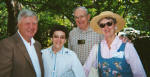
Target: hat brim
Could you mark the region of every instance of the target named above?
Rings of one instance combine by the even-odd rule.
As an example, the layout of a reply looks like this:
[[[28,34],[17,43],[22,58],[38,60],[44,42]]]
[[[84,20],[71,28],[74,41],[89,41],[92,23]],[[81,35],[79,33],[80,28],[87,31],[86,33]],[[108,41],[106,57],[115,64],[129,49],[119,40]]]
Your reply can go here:
[[[101,13],[93,18],[90,23],[91,28],[96,32],[100,34],[102,34],[101,28],[100,28],[98,24],[99,20],[100,20],[106,17],[110,17],[115,18],[117,23],[116,24],[117,27],[116,32],[119,32],[122,28],[123,30],[123,28],[125,25],[125,20],[119,15],[110,11],[105,11]]]

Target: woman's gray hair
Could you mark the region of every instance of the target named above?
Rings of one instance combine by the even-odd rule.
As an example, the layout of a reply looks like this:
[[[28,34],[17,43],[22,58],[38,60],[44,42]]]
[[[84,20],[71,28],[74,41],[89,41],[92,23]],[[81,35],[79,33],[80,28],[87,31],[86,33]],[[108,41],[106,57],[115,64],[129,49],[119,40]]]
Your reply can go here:
[[[18,15],[17,21],[19,22],[20,21],[22,17],[27,17],[36,16],[36,17],[38,21],[38,18],[35,12],[32,11],[27,9],[24,9],[20,11]]]
[[[73,10],[73,17],[74,15],[74,14],[77,9],[81,9],[85,11],[87,15],[88,13],[88,11],[86,7],[80,6],[76,8]]]

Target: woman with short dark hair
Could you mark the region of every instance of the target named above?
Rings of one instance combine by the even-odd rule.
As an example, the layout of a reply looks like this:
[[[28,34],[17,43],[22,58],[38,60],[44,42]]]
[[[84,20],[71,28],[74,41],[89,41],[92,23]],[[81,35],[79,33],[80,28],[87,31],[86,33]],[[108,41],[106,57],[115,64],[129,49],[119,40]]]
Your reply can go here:
[[[50,34],[53,45],[48,48],[42,50],[41,53],[42,51],[42,55],[45,71],[45,77],[85,77],[85,72],[84,74],[83,68],[78,58],[74,52],[75,51],[71,51],[71,50],[64,47],[64,43],[66,42],[66,38],[68,37],[68,32],[66,27],[65,26],[57,25],[55,26],[54,26],[51,30]]]

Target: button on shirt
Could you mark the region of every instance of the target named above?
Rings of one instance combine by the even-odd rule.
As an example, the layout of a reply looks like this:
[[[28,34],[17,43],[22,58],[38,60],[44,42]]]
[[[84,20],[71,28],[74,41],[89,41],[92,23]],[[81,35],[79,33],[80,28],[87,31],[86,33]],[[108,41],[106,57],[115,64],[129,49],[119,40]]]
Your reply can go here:
[[[31,42],[31,44],[29,43],[25,40],[24,39],[19,32],[18,30],[18,32],[22,39],[24,44],[25,44],[25,46],[30,57],[32,63],[35,71],[36,73],[36,77],[41,77],[41,71],[38,58],[34,45],[35,41],[32,37]]]
[[[44,49],[40,52],[42,52],[42,57],[44,65],[45,72],[44,76],[45,74],[45,77],[85,77],[85,72],[84,74],[83,68],[79,60],[74,52],[68,49],[63,47],[62,49],[55,54],[53,53],[52,48],[51,46],[50,48]]]
[[[91,49],[94,44],[98,44],[103,38],[103,35],[98,34],[95,32],[89,27],[87,31],[83,31],[81,30],[77,27],[78,28],[75,28],[70,32],[69,37],[68,44],[68,48],[74,51],[75,51],[75,52],[79,58],[82,64],[82,66],[85,62],[88,56]],[[79,40],[85,40],[83,41],[84,43],[83,44],[79,44],[78,41]]]
[[[136,50],[133,45],[134,44],[128,43],[127,42],[125,49],[125,58],[128,64],[130,64],[131,69],[134,77],[146,77],[146,74],[142,64]],[[108,59],[114,57],[116,57],[117,50],[119,49],[121,44],[122,44],[122,40],[120,40],[118,36],[116,36],[111,45],[111,49],[109,50],[108,46],[105,40],[102,40],[101,45],[101,55],[103,58],[107,58]],[[84,69],[86,73],[86,76],[88,76],[90,69],[92,66],[96,67],[97,65],[96,66],[97,62],[96,64],[97,60],[97,57],[96,59],[98,48],[98,44],[97,44],[93,46],[87,61],[86,62],[84,66]],[[117,58],[118,56],[120,57],[122,56],[118,55]]]

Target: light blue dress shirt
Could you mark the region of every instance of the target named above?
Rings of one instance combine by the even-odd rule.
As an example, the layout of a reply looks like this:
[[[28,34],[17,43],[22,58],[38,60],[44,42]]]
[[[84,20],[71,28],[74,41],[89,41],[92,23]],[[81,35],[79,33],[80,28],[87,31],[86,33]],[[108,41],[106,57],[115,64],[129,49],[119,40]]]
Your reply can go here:
[[[50,48],[44,49],[40,52],[42,52],[42,57],[44,65],[45,75],[44,73],[45,77],[85,77],[85,71],[84,73],[83,68],[79,60],[74,52],[68,49],[63,47],[62,49],[55,54],[54,54],[52,50],[52,45]]]
[[[22,39],[24,44],[25,44],[25,46],[30,57],[32,63],[35,71],[36,73],[36,77],[41,77],[41,71],[38,58],[34,45],[35,41],[32,37],[31,42],[31,44],[26,41],[21,35],[18,30],[18,33]]]

